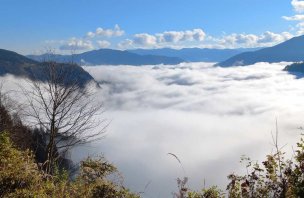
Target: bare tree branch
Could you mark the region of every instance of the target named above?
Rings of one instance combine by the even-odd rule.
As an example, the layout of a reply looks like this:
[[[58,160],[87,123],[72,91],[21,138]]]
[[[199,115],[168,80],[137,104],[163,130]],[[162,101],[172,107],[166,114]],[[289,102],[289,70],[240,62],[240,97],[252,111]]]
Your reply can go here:
[[[43,72],[45,76],[45,81],[36,80],[39,78],[33,77],[33,81],[30,81],[30,88],[21,87],[22,92],[26,98],[28,105],[27,110],[25,114],[29,120],[35,127],[39,127],[48,133],[48,140],[46,157],[47,161],[46,162],[47,166],[46,171],[51,174],[59,155],[59,150],[66,152],[74,146],[80,144],[90,141],[98,140],[103,137],[105,130],[108,125],[106,120],[101,118],[103,106],[101,103],[96,103],[95,91],[86,86],[82,86],[78,80],[77,72],[70,69],[66,69],[65,65],[46,60],[43,64]],[[75,68],[79,66],[74,65]]]

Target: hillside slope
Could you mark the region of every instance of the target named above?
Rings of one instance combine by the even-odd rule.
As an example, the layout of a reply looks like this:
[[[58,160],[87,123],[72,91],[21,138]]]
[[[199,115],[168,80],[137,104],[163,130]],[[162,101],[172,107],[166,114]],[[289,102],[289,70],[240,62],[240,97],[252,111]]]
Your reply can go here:
[[[231,58],[225,61],[221,62],[216,65],[226,67],[233,66],[239,66],[250,65],[259,62],[269,62],[271,63],[276,62],[280,62],[284,61],[289,62],[294,62],[303,61],[304,59],[304,36],[298,36],[300,37],[295,37],[289,40],[277,45],[259,50],[251,52],[248,52],[242,53]]]
[[[32,60],[15,52],[2,49],[0,49],[0,76],[3,76],[7,74],[11,74],[20,77],[24,77],[36,80],[46,81],[47,77],[45,70],[48,63],[41,63],[37,61]],[[76,78],[80,86],[82,86],[91,81],[95,81],[93,77],[81,67],[77,65],[73,64],[63,64],[55,63],[58,68],[62,69],[62,68],[66,71],[73,72],[73,78]],[[66,80],[71,80],[70,78]]]

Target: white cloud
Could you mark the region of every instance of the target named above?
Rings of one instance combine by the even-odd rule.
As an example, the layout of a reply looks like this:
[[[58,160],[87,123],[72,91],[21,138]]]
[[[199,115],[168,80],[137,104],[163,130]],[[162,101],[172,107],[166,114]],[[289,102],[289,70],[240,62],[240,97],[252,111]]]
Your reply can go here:
[[[231,44],[244,44],[250,46],[254,45],[257,41],[258,40],[258,36],[257,36],[253,34],[233,34],[225,37],[225,41]]]
[[[288,21],[299,21],[304,20],[304,15],[296,15],[292,16],[289,17],[287,16],[283,16],[282,18]]]
[[[168,42],[168,43],[172,42],[175,43],[181,41],[183,39],[184,35],[182,32],[172,31],[168,31],[160,34],[157,34],[157,36],[159,40],[160,43],[164,42]]]
[[[133,43],[138,45],[145,46],[153,46],[157,44],[157,38],[155,36],[145,33],[141,33],[143,34],[135,34],[134,36]]]
[[[289,39],[293,37],[293,35],[291,33],[287,32],[283,32],[280,34],[278,34],[268,31],[266,32],[260,36],[258,42],[261,43],[279,43]]]
[[[217,43],[227,48],[228,47],[232,48],[241,47],[260,47],[271,46],[287,40],[293,37],[293,36],[290,32],[275,33],[268,31],[266,31],[266,32],[260,35],[250,34],[239,34],[233,33],[235,34],[226,35],[220,38],[216,38],[212,37],[210,39],[213,43]]]
[[[133,41],[129,39],[126,39],[117,44],[117,47],[120,49],[126,49],[134,47],[133,46]]]
[[[185,40],[188,40],[189,35],[191,39],[190,40],[192,39],[198,41],[202,41],[204,40],[206,35],[204,31],[201,29],[195,29],[191,32],[190,30],[190,32],[186,32],[185,34],[187,39]]]
[[[295,11],[300,13],[304,11],[304,1],[302,0],[292,0],[291,3],[295,10]]]
[[[91,32],[88,32],[86,35],[87,38],[94,38],[95,37],[95,33]]]
[[[199,42],[204,40],[206,35],[204,31],[201,29],[192,29],[194,30],[180,31],[167,31],[163,33],[156,34],[157,38],[158,36],[158,41],[161,43],[166,42],[171,43],[171,42],[175,43],[183,41],[199,41]]]
[[[153,35],[147,33],[135,34],[133,39],[130,43],[130,40],[120,44],[120,46],[127,43],[131,46],[137,46],[145,48],[150,47],[173,47],[173,45],[178,44],[185,42],[189,42],[193,41],[197,42],[201,42],[205,39],[206,35],[204,31],[201,29],[192,29],[194,30],[178,31],[166,31],[162,33],[157,33]]]
[[[299,23],[293,29],[294,32],[295,30],[296,36],[302,35],[304,33],[303,22],[301,21],[304,21],[304,15],[302,14],[297,14],[293,16],[283,16],[282,18],[288,21],[299,21]],[[304,1],[302,0],[292,0],[291,3],[294,8],[295,12],[299,13],[303,13],[304,11]]]
[[[184,175],[178,164],[166,154],[170,152],[175,153],[182,161],[186,174],[190,179],[190,184],[193,188],[200,189],[203,185],[203,180],[206,179],[207,185],[220,185],[224,190],[227,183],[226,176],[232,172],[245,171],[245,167],[238,163],[241,155],[245,154],[260,162],[264,159],[265,155],[271,152],[271,131],[275,130],[275,119],[278,118],[280,134],[280,145],[289,144],[283,148],[292,153],[292,147],[302,132],[296,129],[303,124],[304,109],[303,105],[304,93],[302,89],[304,85],[304,79],[298,79],[282,70],[287,63],[272,64],[260,63],[247,67],[222,68],[203,63],[184,63],[179,65],[165,66],[145,66],[141,67],[127,66],[117,66],[85,67],[97,80],[102,82],[101,95],[107,110],[107,117],[112,120],[105,140],[91,147],[91,153],[97,153],[103,151],[108,158],[116,164],[123,173],[125,177],[126,184],[134,190],[141,192],[147,182],[153,180],[146,193],[147,197],[170,197],[170,193],[176,189],[175,178]],[[88,152],[82,150],[86,156]]]
[[[72,38],[64,44],[60,46],[60,50],[89,50],[94,48],[94,47],[91,41],[90,40],[86,40],[74,38]]]
[[[119,41],[113,45],[120,49],[143,48],[159,48],[168,47],[178,49],[188,47],[218,48],[229,48],[252,47],[265,47],[274,45],[287,40],[295,36],[288,32],[276,33],[269,31],[267,31],[260,35],[240,33],[242,34],[235,33],[222,36],[223,37],[213,37],[207,34],[201,29],[192,29],[194,30],[178,31],[166,31],[162,33],[151,34],[145,33],[134,34],[132,39],[129,38]],[[96,43],[100,47],[105,48],[110,46],[111,42],[108,40],[96,41],[98,33],[88,32],[86,36],[82,39],[78,39],[74,38],[69,41],[68,44],[63,45],[60,49],[69,49],[73,47],[76,49],[91,49],[95,46],[91,43]],[[298,28],[298,33],[303,32],[304,28],[300,28],[300,24]],[[111,31],[106,31],[102,34],[112,35]]]
[[[299,35],[303,35],[304,33],[304,22],[301,22],[296,25],[297,30],[297,34]]]
[[[104,40],[101,40],[97,41],[98,46],[101,48],[107,48],[112,44],[108,41]]]
[[[186,47],[228,48],[251,47],[265,47],[274,45],[287,40],[294,36],[288,32],[276,33],[269,31],[267,31],[260,35],[252,34],[247,34],[243,33],[239,34],[235,33],[227,35],[220,37],[213,37],[207,34],[201,29],[192,29],[194,30],[178,31],[166,31],[162,33],[153,34],[143,33],[139,34],[135,34],[133,39],[127,39],[121,42],[117,45],[120,49],[135,48],[139,47],[142,48],[160,48],[167,47],[174,48],[178,49]]]
[[[116,24],[114,28],[115,29],[104,29],[100,27],[96,29],[95,34],[95,36],[113,37],[119,37],[123,35],[124,35],[124,30],[120,30],[122,29]]]
[[[95,32],[90,32],[92,31],[87,32],[85,36],[82,38],[78,38],[74,37],[72,38],[67,41],[61,41],[59,48],[61,50],[80,50],[82,51],[87,50],[91,50],[95,48],[96,48],[96,43],[99,48],[106,48],[110,46],[111,42],[107,40],[97,40],[99,36],[104,37],[109,37],[107,38],[114,37],[119,37],[123,35],[124,34],[124,30],[123,30],[116,24],[113,29],[109,29],[97,28]]]

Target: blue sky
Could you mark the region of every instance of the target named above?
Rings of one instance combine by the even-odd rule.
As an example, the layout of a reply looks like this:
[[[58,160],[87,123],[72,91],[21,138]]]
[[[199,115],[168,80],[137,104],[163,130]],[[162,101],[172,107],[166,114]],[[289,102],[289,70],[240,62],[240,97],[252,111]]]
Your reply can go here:
[[[0,24],[1,28],[0,35],[0,47],[16,51],[23,54],[39,53],[47,48],[54,48],[60,53],[68,53],[68,51],[84,51],[101,48],[127,49],[136,48],[153,48],[170,47],[175,48],[194,47],[229,48],[266,46],[281,42],[293,36],[300,35],[302,30],[301,21],[294,18],[283,18],[283,16],[291,17],[295,15],[302,16],[302,7],[304,3],[299,0],[223,0],[219,1],[211,0],[102,0],[0,0]]]

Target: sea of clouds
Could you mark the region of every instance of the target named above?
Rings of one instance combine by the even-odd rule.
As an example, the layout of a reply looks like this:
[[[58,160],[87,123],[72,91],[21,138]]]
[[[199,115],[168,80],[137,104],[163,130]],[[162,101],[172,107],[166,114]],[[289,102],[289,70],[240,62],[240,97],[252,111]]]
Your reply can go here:
[[[96,156],[103,153],[108,160],[116,165],[123,174],[125,184],[134,191],[140,192],[144,191],[143,197],[171,197],[171,192],[177,191],[176,178],[185,176],[189,177],[189,186],[194,189],[199,189],[203,187],[204,183],[208,186],[217,185],[225,189],[227,182],[227,175],[234,172],[242,174],[245,170],[245,166],[239,163],[240,157],[246,155],[261,162],[267,154],[273,150],[271,133],[276,130],[276,119],[278,120],[279,138],[280,143],[288,153],[292,153],[292,148],[299,139],[302,131],[297,128],[304,125],[304,80],[281,70],[289,63],[259,63],[245,67],[232,67],[228,68],[214,67],[212,63],[183,63],[179,65],[165,66],[161,65],[153,66],[106,66],[84,67],[102,86],[97,92],[99,101],[104,103],[105,112],[102,116],[110,121],[104,139],[75,149],[72,155],[73,160],[78,161],[89,155]],[[9,76],[0,78],[5,84],[7,90],[17,89],[20,83],[25,84],[22,80]],[[182,167],[175,158],[167,153],[174,153],[181,161]]]
[[[276,128],[276,118],[278,123],[280,145],[286,145],[285,150],[291,153],[292,148],[299,139],[301,132],[298,128],[304,123],[304,81],[282,70],[288,63],[259,63],[245,67],[233,67],[229,68],[213,67],[213,63],[184,63],[179,65],[167,66],[106,66],[84,67],[97,81],[101,83],[100,100],[104,102],[106,111],[104,116],[111,120],[104,140],[89,146],[85,154],[98,154],[102,151],[108,159],[117,165],[124,175],[127,186],[136,191],[145,191],[144,197],[170,197],[171,192],[176,191],[176,178],[186,176],[190,179],[189,184],[192,188],[197,189],[201,188],[205,181],[206,186],[217,185],[225,189],[227,182],[226,176],[234,172],[241,173],[245,171],[245,167],[239,163],[240,157],[246,155],[261,162],[265,155],[273,150],[271,134]],[[166,153],[175,153],[181,161],[183,167],[171,156]]]

